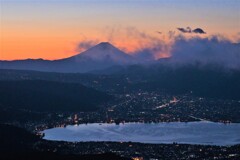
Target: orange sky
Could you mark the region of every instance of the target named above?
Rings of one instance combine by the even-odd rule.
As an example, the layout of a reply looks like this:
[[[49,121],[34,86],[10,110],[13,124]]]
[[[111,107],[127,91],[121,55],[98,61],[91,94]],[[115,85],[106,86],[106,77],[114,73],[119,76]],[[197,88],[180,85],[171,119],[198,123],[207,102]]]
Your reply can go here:
[[[240,1],[232,0],[219,0],[218,2],[212,1],[208,6],[198,2],[193,3],[189,0],[182,4],[175,0],[169,2],[162,0],[158,1],[148,0],[140,0],[138,4],[134,1],[118,1],[104,0],[100,2],[95,0],[85,1],[73,1],[73,0],[57,2],[44,0],[26,1],[17,0],[10,1],[0,0],[1,9],[0,16],[0,60],[7,60],[33,58],[58,59],[68,57],[78,53],[77,47],[80,42],[85,40],[104,41],[109,41],[118,47],[128,52],[133,52],[141,47],[148,46],[155,41],[166,41],[168,30],[176,31],[176,27],[185,27],[189,26],[193,28],[199,27],[204,29],[209,34],[221,34],[235,37],[239,34],[240,22],[240,12],[239,14]],[[160,31],[164,34],[159,34],[155,31]]]

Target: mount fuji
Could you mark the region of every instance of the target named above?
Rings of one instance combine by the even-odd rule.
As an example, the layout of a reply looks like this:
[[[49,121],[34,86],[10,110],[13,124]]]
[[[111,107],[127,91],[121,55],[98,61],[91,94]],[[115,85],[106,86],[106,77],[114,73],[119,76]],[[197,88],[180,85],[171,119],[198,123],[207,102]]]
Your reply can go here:
[[[76,73],[81,73],[88,72],[96,70],[101,70],[109,68],[113,66],[124,66],[134,64],[138,63],[136,62],[132,56],[129,55],[120,50],[111,44],[107,42],[102,42],[79,54],[67,58],[56,60],[31,59],[22,60],[4,61],[0,61],[0,69],[11,69],[26,70],[30,70],[50,72],[55,72]]]

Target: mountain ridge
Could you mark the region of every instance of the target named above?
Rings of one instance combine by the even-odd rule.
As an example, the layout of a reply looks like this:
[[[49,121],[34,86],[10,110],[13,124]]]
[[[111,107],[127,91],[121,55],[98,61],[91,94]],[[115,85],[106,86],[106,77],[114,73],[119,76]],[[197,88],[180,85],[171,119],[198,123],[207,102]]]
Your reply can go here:
[[[22,60],[4,61],[5,60],[0,61],[0,68],[3,69],[12,69],[31,70],[49,72],[58,72],[75,73],[79,73],[90,72],[88,71],[103,69],[118,65],[128,65],[136,63],[132,56],[129,55],[120,50],[108,42],[102,42],[94,46],[83,52],[73,56],[66,58],[55,60],[45,60],[40,58],[38,59],[26,59]]]

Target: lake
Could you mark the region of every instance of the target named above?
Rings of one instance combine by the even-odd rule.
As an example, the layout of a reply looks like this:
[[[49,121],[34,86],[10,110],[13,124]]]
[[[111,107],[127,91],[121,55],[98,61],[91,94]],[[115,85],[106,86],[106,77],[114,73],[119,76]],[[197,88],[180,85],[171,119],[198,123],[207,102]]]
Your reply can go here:
[[[44,139],[49,140],[63,141],[76,142],[102,141],[119,142],[136,142],[147,143],[160,144],[162,143],[167,144],[175,142],[179,143],[190,144],[215,145],[229,145],[240,144],[240,123],[235,123],[227,124],[217,123],[211,122],[202,121],[198,122],[187,122],[189,123],[182,122],[160,123],[131,123],[119,124],[121,125],[102,123],[103,124],[95,123],[91,124],[69,125],[64,128],[55,128],[44,130],[43,133],[45,133]]]

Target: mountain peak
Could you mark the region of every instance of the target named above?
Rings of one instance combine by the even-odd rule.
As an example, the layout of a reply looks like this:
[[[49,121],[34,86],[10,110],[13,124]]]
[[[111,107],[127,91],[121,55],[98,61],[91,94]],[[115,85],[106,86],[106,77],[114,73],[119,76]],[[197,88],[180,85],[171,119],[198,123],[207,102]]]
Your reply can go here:
[[[114,48],[118,49],[110,43],[108,42],[102,42],[98,44],[94,47],[96,47],[100,49],[107,50],[113,48]]]
[[[97,45],[113,45],[111,43],[107,42],[101,42]]]
[[[132,62],[133,60],[133,58],[129,55],[125,53],[108,42],[102,42],[94,46],[87,50],[73,57],[75,59],[78,61],[82,59],[89,59],[93,60],[98,61],[109,63],[110,62],[118,64],[127,64]]]

